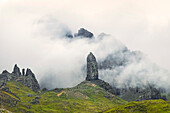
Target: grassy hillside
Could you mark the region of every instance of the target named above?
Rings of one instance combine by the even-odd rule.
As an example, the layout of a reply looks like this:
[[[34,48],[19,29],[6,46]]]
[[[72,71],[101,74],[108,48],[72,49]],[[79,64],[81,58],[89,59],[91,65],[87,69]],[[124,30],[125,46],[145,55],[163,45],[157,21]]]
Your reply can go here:
[[[61,112],[100,112],[105,111],[116,106],[126,104],[127,102],[106,91],[102,88],[88,81],[85,81],[81,83],[75,87],[72,88],[56,89],[48,91],[40,91],[37,93],[34,92],[30,89],[19,83],[12,81],[8,82],[7,81],[6,87],[9,88],[10,92],[12,92],[12,94],[8,92],[0,90],[0,92],[1,106],[6,109],[13,112],[42,112],[52,113]],[[9,104],[12,103],[14,104]]]
[[[170,113],[170,103],[169,101],[159,100],[147,100],[143,101],[140,101],[136,102],[136,101],[128,103],[129,104],[118,106],[119,107],[115,107],[105,112],[106,113],[133,113],[131,112],[138,113]]]

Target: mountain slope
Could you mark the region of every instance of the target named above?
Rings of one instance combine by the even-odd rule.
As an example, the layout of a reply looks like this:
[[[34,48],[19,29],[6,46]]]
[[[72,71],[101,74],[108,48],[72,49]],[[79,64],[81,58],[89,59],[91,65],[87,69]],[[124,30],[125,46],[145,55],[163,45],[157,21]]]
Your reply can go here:
[[[128,104],[121,106],[113,108],[105,112],[106,113],[130,113],[134,112],[135,113],[170,113],[170,101],[158,100],[143,100],[145,101],[140,101],[136,102],[136,101],[128,103]]]
[[[8,94],[4,91],[0,90],[0,94],[3,95],[8,95],[4,98],[3,100],[1,96],[1,102],[2,100],[1,106],[3,106],[10,111],[15,112],[50,112],[48,113],[55,112],[101,112],[116,106],[121,105],[127,103],[127,102],[106,91],[102,88],[94,84],[89,81],[85,81],[76,86],[72,88],[55,89],[53,90],[48,91],[34,92],[20,83],[18,83],[14,81],[9,81],[11,82],[7,82],[6,87],[13,93],[8,93]],[[15,103],[12,105],[10,105],[11,102],[5,101],[10,97]]]

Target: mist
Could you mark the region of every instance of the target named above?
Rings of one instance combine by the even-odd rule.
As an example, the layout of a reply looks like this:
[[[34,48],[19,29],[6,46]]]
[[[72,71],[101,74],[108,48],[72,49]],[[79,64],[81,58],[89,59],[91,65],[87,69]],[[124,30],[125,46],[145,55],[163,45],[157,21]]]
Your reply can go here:
[[[140,3],[132,1],[126,1],[124,0],[120,2],[112,1],[85,1],[83,6],[81,4],[82,1],[73,0],[72,2],[65,0],[63,2],[50,0],[49,2],[41,1],[16,1],[18,2],[4,0],[0,2],[0,62],[0,69],[2,72],[5,68],[11,72],[14,64],[18,64],[20,68],[30,68],[35,74],[40,84],[41,88],[47,87],[45,88],[52,89],[58,87],[71,87],[76,85],[85,79],[86,75],[86,58],[90,51],[95,55],[99,64],[111,56],[115,64],[108,68],[99,70],[99,77],[112,85],[116,85],[117,87],[121,87],[125,84],[132,87],[139,85],[144,85],[148,83],[153,83],[157,85],[157,87],[163,87],[168,88],[170,85],[168,82],[169,76],[169,65],[170,67],[169,59],[170,55],[169,50],[169,30],[170,26],[169,21],[170,18],[168,10],[169,6],[169,1],[161,2],[162,1],[153,2],[155,1],[150,2],[144,1]],[[71,39],[66,37],[65,34],[68,33],[72,34],[77,33],[78,29],[83,27],[94,34],[94,39],[82,38],[75,38]],[[84,6],[89,6],[88,8]]]

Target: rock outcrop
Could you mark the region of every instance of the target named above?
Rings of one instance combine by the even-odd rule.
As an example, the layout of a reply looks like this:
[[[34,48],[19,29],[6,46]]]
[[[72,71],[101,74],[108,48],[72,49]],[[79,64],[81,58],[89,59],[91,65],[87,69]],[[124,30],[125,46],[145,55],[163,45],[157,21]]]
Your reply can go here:
[[[22,73],[21,75],[20,69],[17,65],[16,63],[15,65],[12,73],[7,72],[9,71],[4,70],[2,73],[1,75],[0,73],[0,87],[5,86],[5,85],[7,81],[11,81],[11,80],[19,82],[23,84],[31,89],[36,92],[39,90],[40,90],[40,88],[38,82],[35,77],[35,76],[31,70],[29,69],[28,68],[25,75],[25,69],[22,69]]]
[[[165,99],[161,97],[161,94],[159,90],[154,87],[154,85],[149,85],[149,84],[144,87],[140,88],[141,87],[135,87],[133,88],[126,86],[126,88],[118,88],[114,86],[110,86],[109,83],[108,83],[104,81],[99,79],[98,76],[99,76],[98,73],[98,65],[95,57],[90,51],[90,53],[87,58],[87,75],[86,79],[87,81],[91,81],[92,83],[97,85],[103,88],[107,91],[113,94],[118,96],[123,99],[127,101],[143,100],[158,99],[164,99],[165,101],[166,97],[165,98]],[[111,64],[114,63],[113,61]]]
[[[98,67],[96,59],[94,55],[90,52],[90,53],[87,58],[87,75],[86,79],[87,81],[96,80],[98,79]]]
[[[92,53],[91,51],[90,53],[87,57],[87,74],[86,81],[91,81],[91,83],[95,84],[101,87],[107,91],[115,95],[116,95],[116,88],[113,88],[113,87],[109,85],[110,84],[104,81],[99,79],[98,76],[98,67],[97,62],[95,57]]]
[[[22,71],[22,75],[25,75],[25,69],[23,67]]]
[[[19,81],[20,82],[34,91],[38,91],[40,88],[38,82],[35,77],[34,73],[29,69],[27,67],[26,74],[27,75],[23,76],[16,81]]]
[[[87,30],[83,28],[81,28],[77,31],[79,32],[74,35],[75,37],[79,37],[92,38],[94,36],[93,33],[92,33]]]
[[[21,73],[19,68],[16,63],[15,65],[12,73],[19,76],[21,75]]]

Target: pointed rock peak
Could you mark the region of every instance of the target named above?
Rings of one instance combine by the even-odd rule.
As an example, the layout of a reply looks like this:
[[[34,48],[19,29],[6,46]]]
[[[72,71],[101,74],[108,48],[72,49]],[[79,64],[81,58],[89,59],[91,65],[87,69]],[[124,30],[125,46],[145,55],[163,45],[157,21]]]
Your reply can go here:
[[[93,80],[97,80],[98,78],[98,67],[97,62],[95,57],[92,53],[91,51],[87,58],[87,75],[86,80],[90,81]]]
[[[75,37],[83,37],[92,38],[94,36],[93,33],[89,32],[89,31],[83,28],[81,28],[79,29],[77,34],[75,34]]]
[[[87,58],[87,62],[94,61],[96,61],[96,59],[92,52],[90,52]]]
[[[25,69],[23,67],[22,71],[22,75],[25,75]]]
[[[34,76],[34,74],[28,67],[26,71],[26,76],[30,75],[33,76]]]
[[[14,66],[13,72],[12,73],[17,75],[21,75],[21,73],[19,68],[16,63]]]
[[[4,74],[8,74],[10,73],[6,70],[5,70],[1,73]]]

